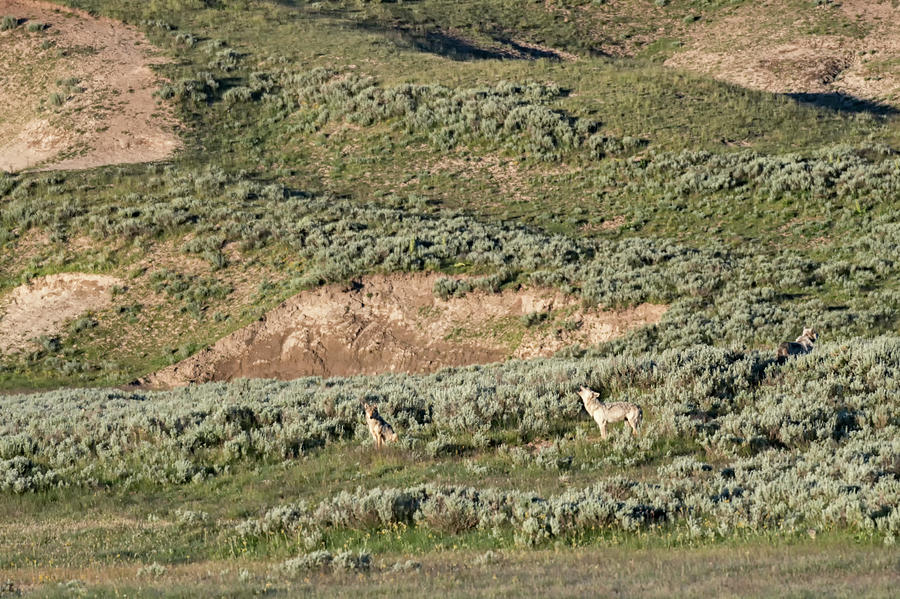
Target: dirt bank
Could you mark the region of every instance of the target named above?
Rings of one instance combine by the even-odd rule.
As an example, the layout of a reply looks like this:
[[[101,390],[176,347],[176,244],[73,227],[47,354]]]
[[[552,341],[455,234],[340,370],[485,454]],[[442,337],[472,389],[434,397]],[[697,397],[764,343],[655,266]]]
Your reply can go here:
[[[368,276],[349,288],[333,285],[302,293],[284,302],[260,320],[230,335],[188,359],[147,377],[141,383],[155,388],[243,377],[268,377],[288,379],[309,375],[331,376],[391,372],[429,372],[443,367],[500,361],[510,357],[525,358],[549,355],[572,344],[590,345],[618,337],[633,328],[659,321],[667,307],[647,304],[623,311],[582,311],[576,299],[548,289],[509,290],[496,294],[478,291],[444,301],[434,296],[432,289],[439,275]],[[530,327],[522,317],[535,312],[546,316],[535,317]]]

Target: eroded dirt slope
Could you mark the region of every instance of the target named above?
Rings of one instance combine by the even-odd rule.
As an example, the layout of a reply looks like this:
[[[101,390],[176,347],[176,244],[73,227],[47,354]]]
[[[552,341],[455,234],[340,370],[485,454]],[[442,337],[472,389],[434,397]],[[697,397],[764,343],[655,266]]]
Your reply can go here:
[[[817,6],[768,0],[761,2],[747,2],[726,15],[697,23],[688,30],[685,50],[677,53],[666,61],[666,65],[696,71],[749,88],[778,93],[803,94],[836,94],[900,108],[900,6],[893,0],[843,0],[839,3]],[[829,100],[829,95],[818,98],[823,104]]]
[[[628,329],[657,322],[665,312],[666,306],[645,304],[628,310],[612,312],[579,310],[577,300],[547,289],[523,289],[495,294],[478,291],[444,301],[434,296],[432,290],[439,275],[368,276],[349,288],[333,285],[302,293],[288,300],[255,323],[228,336],[190,358],[154,374],[139,382],[155,388],[242,377],[268,377],[286,379],[309,375],[331,376],[391,372],[429,372],[443,367],[492,362],[512,357],[525,358],[549,355],[571,344],[595,344],[624,334]],[[525,326],[521,316],[541,312],[548,315],[539,325]]]
[[[36,167],[52,169],[77,169],[112,164],[143,162],[164,159],[178,148],[171,108],[152,96],[159,83],[150,66],[161,61],[142,33],[134,28],[110,19],[93,17],[84,12],[64,8],[54,4],[21,0],[0,0],[0,17],[7,16],[20,20],[16,28],[0,32],[0,170],[15,171]],[[33,30],[39,23],[46,27]]]
[[[89,311],[105,308],[111,303],[111,290],[114,285],[121,283],[119,279],[110,276],[78,273],[64,273],[39,278],[18,287],[0,300],[0,354],[16,353],[33,347],[33,339],[42,335],[52,335],[58,333],[67,322]]]

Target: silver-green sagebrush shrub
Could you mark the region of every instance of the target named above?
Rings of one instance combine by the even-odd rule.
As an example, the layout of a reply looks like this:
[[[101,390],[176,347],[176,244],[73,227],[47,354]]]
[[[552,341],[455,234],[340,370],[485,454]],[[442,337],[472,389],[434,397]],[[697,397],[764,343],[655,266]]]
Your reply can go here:
[[[496,449],[484,441],[481,451],[493,451],[513,467],[591,470],[611,467],[628,468],[656,458],[659,443],[683,444],[686,455],[676,453],[657,467],[655,477],[638,483],[625,477],[600,476],[596,486],[546,498],[524,491],[429,486],[345,490],[310,506],[302,502],[277,506],[233,529],[237,536],[289,535],[309,550],[323,547],[330,529],[378,530],[398,526],[417,526],[452,535],[471,530],[514,531],[516,543],[534,545],[608,527],[630,532],[656,525],[672,526],[692,538],[716,538],[748,531],[774,530],[788,533],[810,527],[896,535],[900,500],[900,420],[897,416],[899,341],[893,337],[818,344],[814,352],[778,365],[772,351],[741,351],[699,346],[631,356],[558,358],[445,370],[431,375],[390,375],[322,380],[313,377],[289,382],[255,381],[203,385],[166,392],[141,393],[101,390],[74,390],[0,398],[0,492],[39,492],[62,485],[105,486],[195,484],[237,465],[288,460],[333,443],[357,442],[365,434],[357,399],[377,387],[380,409],[401,430],[413,430],[437,458],[455,460],[460,448],[472,447],[471,436],[458,437],[460,431],[475,431],[489,439],[502,431],[508,441]],[[648,419],[638,439],[613,433],[600,456],[581,458],[560,435],[598,437],[574,392],[581,383],[596,389],[605,397],[626,398],[642,406]],[[534,452],[523,446],[529,439],[554,435],[557,442]],[[186,523],[202,523],[202,516],[186,511],[176,517]]]
[[[365,552],[354,553],[349,551],[333,554],[328,551],[320,550],[295,558],[290,559],[283,563],[280,569],[281,573],[290,577],[296,577],[301,576],[311,571],[341,571],[364,572],[370,570],[372,558],[370,554]]]

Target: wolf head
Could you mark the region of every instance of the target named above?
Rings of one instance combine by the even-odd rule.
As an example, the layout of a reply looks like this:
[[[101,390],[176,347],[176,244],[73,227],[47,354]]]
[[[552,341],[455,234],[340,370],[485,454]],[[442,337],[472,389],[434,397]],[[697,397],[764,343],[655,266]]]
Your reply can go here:
[[[806,328],[806,326],[803,330],[802,336],[807,338],[812,341],[816,341],[818,336],[814,328]]]
[[[367,418],[373,418],[377,413],[377,407],[364,401],[363,405]]]
[[[581,386],[578,392],[578,394],[585,403],[598,397],[599,397],[599,393],[595,392],[592,390],[584,386]]]

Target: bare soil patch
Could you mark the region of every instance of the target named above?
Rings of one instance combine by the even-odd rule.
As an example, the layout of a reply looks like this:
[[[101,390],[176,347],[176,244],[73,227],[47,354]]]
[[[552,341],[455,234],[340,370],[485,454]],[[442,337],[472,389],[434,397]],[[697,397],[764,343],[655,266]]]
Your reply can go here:
[[[687,48],[665,61],[667,66],[687,69],[753,89],[786,94],[834,94],[896,107],[900,106],[900,71],[896,68],[900,59],[900,8],[891,0],[845,0],[838,5],[808,6],[802,11],[786,3],[769,1],[747,3],[720,19],[699,23],[689,30]]]
[[[31,340],[42,335],[52,335],[58,333],[67,322],[89,311],[103,309],[112,303],[111,289],[121,281],[110,276],[76,273],[63,273],[39,278],[16,288],[0,301],[0,354],[13,354],[33,346]]]
[[[84,12],[48,3],[25,0],[0,0],[0,16],[11,16],[23,21],[17,28],[0,32],[0,147],[0,170],[16,171],[38,167],[44,169],[79,169],[111,164],[143,162],[163,159],[171,155],[179,145],[175,132],[176,123],[170,106],[153,97],[159,79],[149,68],[165,60],[156,55],[143,34],[136,29],[111,19],[93,17]],[[30,31],[28,25],[39,23],[46,25],[42,31]]]
[[[249,377],[290,379],[308,375],[337,376],[391,372],[430,372],[444,367],[493,362],[511,358],[546,356],[574,344],[589,345],[616,338],[633,328],[660,321],[666,306],[645,304],[625,311],[580,310],[577,299],[548,289],[522,289],[494,294],[478,291],[444,301],[431,292],[439,275],[415,275],[366,277],[349,288],[333,285],[298,294],[268,313],[264,318],[224,338],[194,356],[147,377],[139,383],[153,387],[169,387],[193,383]],[[542,325],[527,327],[520,317],[536,312],[548,314]]]

